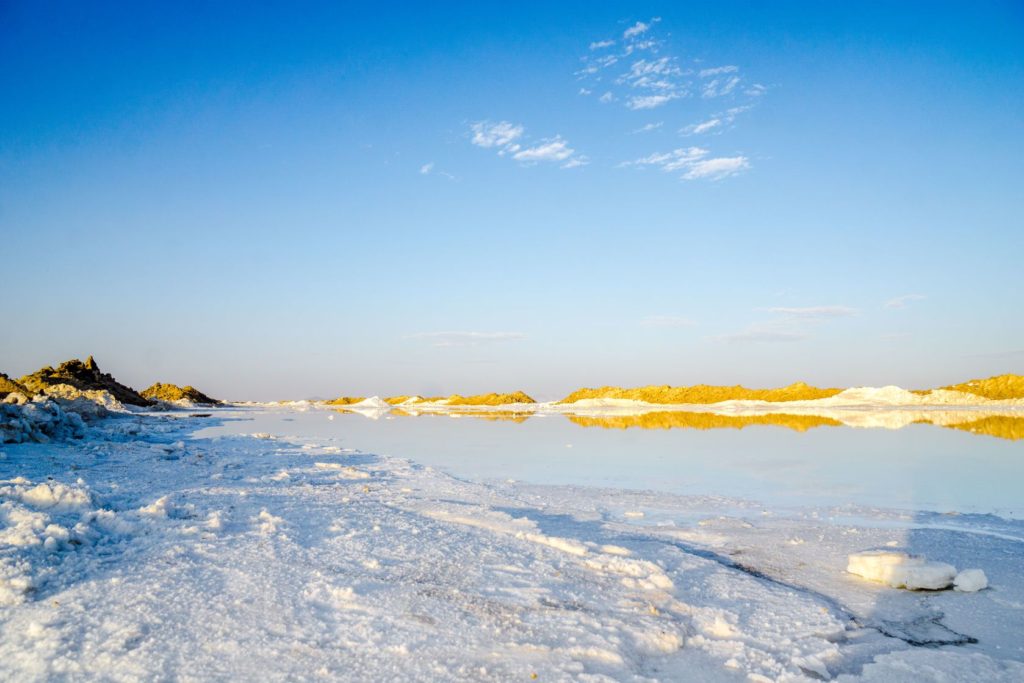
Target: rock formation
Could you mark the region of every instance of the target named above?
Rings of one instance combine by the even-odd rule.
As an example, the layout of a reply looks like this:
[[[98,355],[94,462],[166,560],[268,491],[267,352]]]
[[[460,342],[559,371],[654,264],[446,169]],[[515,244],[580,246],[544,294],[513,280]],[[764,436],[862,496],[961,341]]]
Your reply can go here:
[[[32,392],[45,393],[47,388],[56,385],[68,385],[82,391],[106,391],[121,403],[138,406],[150,406],[154,403],[141,395],[132,388],[120,383],[109,374],[101,371],[90,355],[85,362],[75,359],[60,364],[57,368],[45,367],[36,372],[21,378],[20,383]]]

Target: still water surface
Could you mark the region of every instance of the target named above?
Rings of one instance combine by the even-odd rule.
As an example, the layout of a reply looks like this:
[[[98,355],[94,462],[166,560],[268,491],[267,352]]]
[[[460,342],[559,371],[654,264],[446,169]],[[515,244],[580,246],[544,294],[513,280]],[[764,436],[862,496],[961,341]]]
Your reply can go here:
[[[196,434],[201,437],[235,434],[264,433],[410,459],[465,479],[654,490],[686,495],[712,495],[758,501],[772,506],[853,505],[918,510],[990,513],[1013,518],[1024,518],[1024,441],[917,423],[898,430],[865,429],[831,425],[794,425],[750,424],[738,429],[727,422],[719,428],[622,428],[622,423],[605,423],[619,428],[602,428],[600,420],[573,420],[563,415],[537,415],[517,421],[442,415],[399,416],[389,414],[374,420],[359,414],[315,409],[226,408],[215,411],[216,422]]]

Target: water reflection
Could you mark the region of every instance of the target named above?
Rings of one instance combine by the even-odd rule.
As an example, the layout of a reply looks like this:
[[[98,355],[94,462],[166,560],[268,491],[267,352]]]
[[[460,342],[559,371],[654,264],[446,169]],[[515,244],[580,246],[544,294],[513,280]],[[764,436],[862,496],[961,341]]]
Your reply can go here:
[[[536,415],[549,416],[564,415],[571,423],[585,428],[665,430],[678,429],[710,430],[725,429],[743,429],[750,426],[775,426],[801,433],[819,427],[846,427],[895,430],[918,424],[931,425],[1014,441],[1024,439],[1024,415],[1017,411],[996,412],[973,410],[850,410],[802,411],[798,413],[734,412],[667,410],[643,412],[550,412],[542,410],[503,410],[475,409],[417,410],[410,408],[394,408],[389,411],[374,411],[371,415],[364,410],[338,409],[338,412],[355,412],[377,420],[384,415],[403,417],[427,416],[476,419],[485,421],[522,423]]]
[[[504,421],[516,423],[523,423],[534,415],[534,411],[512,411],[490,410],[486,411],[474,410],[447,410],[443,412],[424,412],[403,408],[397,408],[390,411],[391,415],[403,417],[434,416],[446,416],[454,418],[463,418],[467,417],[487,421]]]
[[[646,413],[625,415],[566,415],[571,422],[584,427],[599,427],[607,429],[627,429],[631,428],[654,429],[697,429],[701,430],[722,429],[741,429],[754,425],[768,425],[779,426],[803,433],[812,428],[826,426],[842,426],[842,422],[832,418],[813,415],[785,414],[728,415],[704,412],[662,411]]]

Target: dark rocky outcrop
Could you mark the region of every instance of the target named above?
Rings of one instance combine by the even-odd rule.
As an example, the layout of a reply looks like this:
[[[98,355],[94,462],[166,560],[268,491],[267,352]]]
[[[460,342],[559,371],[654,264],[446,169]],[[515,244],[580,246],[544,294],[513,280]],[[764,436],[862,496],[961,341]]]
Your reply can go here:
[[[142,396],[148,399],[155,400],[170,401],[187,400],[199,404],[203,404],[216,405],[222,402],[205,394],[191,386],[180,387],[173,384],[156,383],[142,392]]]
[[[43,393],[47,387],[63,384],[69,385],[81,391],[98,390],[105,390],[123,404],[142,406],[150,406],[154,403],[129,387],[120,383],[109,374],[101,371],[90,355],[85,362],[75,359],[60,364],[57,368],[45,367],[20,379],[20,383],[28,389],[37,393]]]
[[[0,371],[0,400],[4,399],[8,394],[15,393],[20,393],[30,399],[34,394],[28,388],[17,382],[11,379],[5,374]]]

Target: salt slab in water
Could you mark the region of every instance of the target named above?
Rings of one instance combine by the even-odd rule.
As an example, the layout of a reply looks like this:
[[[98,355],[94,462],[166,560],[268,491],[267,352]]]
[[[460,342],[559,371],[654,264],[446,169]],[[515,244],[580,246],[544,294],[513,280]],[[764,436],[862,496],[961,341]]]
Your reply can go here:
[[[895,588],[905,588],[911,590],[941,590],[952,586],[958,570],[948,563],[930,561],[925,558],[892,551],[865,551],[849,555],[847,571],[869,580],[879,582]]]

